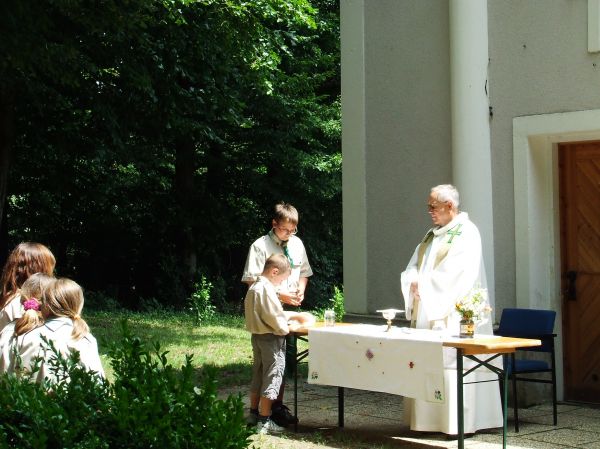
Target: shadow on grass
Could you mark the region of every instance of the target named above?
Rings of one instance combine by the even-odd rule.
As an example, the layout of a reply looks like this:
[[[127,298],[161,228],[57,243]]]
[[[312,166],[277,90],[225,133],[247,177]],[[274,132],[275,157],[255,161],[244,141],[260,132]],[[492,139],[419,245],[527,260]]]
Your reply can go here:
[[[250,385],[251,377],[251,365],[244,363],[233,363],[225,365],[217,366],[209,364],[204,365],[195,369],[196,375],[196,379],[200,380],[207,369],[215,369],[218,374],[216,380],[219,389],[231,387]]]
[[[443,444],[438,444],[433,441],[416,441],[420,438],[425,438],[445,440],[445,436],[441,434],[427,434],[412,432],[400,427],[397,432],[382,431],[378,429],[369,430],[359,429],[319,428],[312,428],[300,426],[298,432],[289,431],[279,437],[285,440],[308,443],[329,448],[350,449],[394,449],[398,448],[409,449],[439,449],[448,447]]]

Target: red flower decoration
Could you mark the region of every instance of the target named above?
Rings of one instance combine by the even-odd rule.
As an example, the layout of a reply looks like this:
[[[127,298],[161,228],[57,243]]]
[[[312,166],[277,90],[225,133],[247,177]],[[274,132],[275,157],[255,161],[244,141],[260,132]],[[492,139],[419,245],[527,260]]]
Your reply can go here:
[[[369,361],[370,360],[374,357],[374,356],[373,352],[369,349],[368,348],[365,354],[365,355]]]
[[[414,368],[414,364],[411,360],[409,363],[409,365],[408,363],[410,369]]]

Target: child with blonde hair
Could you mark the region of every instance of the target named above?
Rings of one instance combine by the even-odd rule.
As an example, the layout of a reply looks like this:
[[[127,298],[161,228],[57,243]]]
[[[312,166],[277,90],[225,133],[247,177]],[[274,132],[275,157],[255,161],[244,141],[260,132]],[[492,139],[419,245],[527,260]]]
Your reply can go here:
[[[20,290],[25,281],[32,275],[39,272],[51,276],[54,270],[56,261],[51,251],[45,246],[39,243],[29,242],[24,242],[16,246],[9,256],[4,266],[0,283],[1,284],[0,313],[0,331],[9,323],[22,316],[23,311],[23,307],[20,296]]]
[[[60,278],[51,280],[42,293],[39,308],[39,322],[35,325],[35,321],[29,307],[35,308],[35,304],[31,303],[26,305],[28,309],[26,314],[15,322],[15,331],[8,342],[3,346],[0,361],[0,372],[28,373],[33,381],[41,382],[46,379],[56,380],[55,374],[49,370],[49,362],[53,355],[44,340],[52,342],[55,347],[65,358],[75,351],[79,352],[80,365],[85,368],[96,372],[99,376],[104,377],[104,372],[100,359],[96,339],[91,335],[88,325],[81,316],[84,302],[83,291],[77,283],[67,278]],[[39,368],[38,372],[32,372],[33,365],[39,360]],[[1,338],[6,336],[4,331]]]
[[[285,354],[286,342],[285,337],[289,332],[288,319],[278,298],[276,288],[287,279],[291,271],[289,260],[282,254],[277,254],[269,257],[265,262],[263,272],[250,287],[244,301],[246,328],[251,334],[251,341],[253,353],[253,359],[252,378],[250,388],[250,414],[248,418],[248,424],[256,424],[258,433],[279,433],[284,429],[271,420],[272,407],[273,403],[277,398],[283,381],[283,374],[285,366]]]
[[[19,334],[23,334],[42,325],[44,321],[40,310],[41,306],[40,299],[46,287],[56,279],[52,276],[49,276],[42,273],[35,273],[25,281],[20,289],[19,297],[21,306],[23,310],[21,317],[7,324],[0,332],[0,349],[4,350],[15,332]],[[19,324],[18,328],[15,326]]]

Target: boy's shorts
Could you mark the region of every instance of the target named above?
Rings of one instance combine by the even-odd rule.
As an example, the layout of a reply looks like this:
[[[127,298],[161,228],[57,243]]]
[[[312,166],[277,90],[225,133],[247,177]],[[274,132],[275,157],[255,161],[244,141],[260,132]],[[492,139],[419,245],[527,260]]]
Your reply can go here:
[[[285,353],[286,347],[285,336],[280,336],[272,334],[252,334],[251,338],[253,353],[253,358],[252,379],[250,389],[251,392],[258,392],[259,395],[271,400],[276,400],[283,380],[283,375],[285,367]]]

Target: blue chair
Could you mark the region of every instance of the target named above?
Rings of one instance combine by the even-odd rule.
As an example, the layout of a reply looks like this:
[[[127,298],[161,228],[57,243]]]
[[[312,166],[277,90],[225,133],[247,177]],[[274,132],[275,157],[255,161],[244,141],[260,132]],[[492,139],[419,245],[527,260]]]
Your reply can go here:
[[[505,367],[512,382],[515,432],[519,432],[518,406],[517,381],[544,383],[552,384],[553,416],[553,424],[557,426],[557,397],[554,340],[557,335],[553,333],[556,311],[529,309],[507,308],[503,309],[499,326],[495,334],[509,337],[534,338],[542,341],[542,346],[536,347],[519,349],[505,358]],[[525,352],[542,352],[550,354],[550,361],[538,360],[530,360],[516,357]],[[536,378],[527,376],[534,373],[548,373],[551,378]]]

